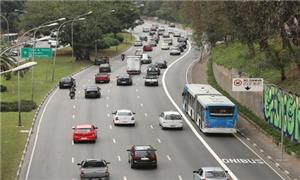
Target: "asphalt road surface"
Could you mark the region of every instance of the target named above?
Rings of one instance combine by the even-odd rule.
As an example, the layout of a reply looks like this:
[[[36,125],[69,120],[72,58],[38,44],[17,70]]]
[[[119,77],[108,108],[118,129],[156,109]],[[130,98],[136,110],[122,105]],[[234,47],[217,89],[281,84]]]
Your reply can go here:
[[[102,95],[100,99],[84,99],[84,88],[90,85],[94,85],[94,76],[98,71],[98,67],[93,66],[81,72],[74,76],[77,83],[77,91],[75,100],[70,100],[67,90],[56,89],[47,100],[39,116],[28,152],[25,158],[20,178],[27,180],[66,180],[79,179],[79,169],[76,164],[82,160],[89,158],[100,158],[111,162],[109,169],[111,174],[110,179],[137,180],[185,180],[192,179],[192,171],[204,166],[221,166],[230,172],[232,179],[250,180],[255,179],[274,180],[283,178],[274,171],[261,159],[249,149],[235,135],[203,135],[189,119],[184,123],[184,130],[161,130],[158,124],[158,116],[162,111],[182,109],[181,93],[186,80],[186,72],[192,62],[199,56],[200,52],[189,45],[182,56],[170,56],[168,50],[162,51],[159,47],[154,47],[154,51],[150,52],[153,61],[166,60],[171,67],[166,70],[162,70],[162,74],[159,78],[159,87],[144,87],[144,80],[146,65],[142,65],[142,74],[133,76],[133,86],[116,86],[116,76],[126,72],[126,63],[121,61],[120,56],[111,60],[112,67],[111,80],[110,84],[100,84]],[[131,169],[127,161],[128,157],[126,150],[133,145],[151,145],[157,149],[158,163],[158,169]],[[81,144],[72,144],[72,126],[82,123],[90,123],[98,126],[98,141],[94,144],[85,143]],[[112,112],[122,108],[130,109],[136,113],[136,125],[132,127],[114,126],[112,120]],[[142,25],[134,29],[135,36],[142,34]],[[132,47],[124,54],[132,56],[137,48]]]

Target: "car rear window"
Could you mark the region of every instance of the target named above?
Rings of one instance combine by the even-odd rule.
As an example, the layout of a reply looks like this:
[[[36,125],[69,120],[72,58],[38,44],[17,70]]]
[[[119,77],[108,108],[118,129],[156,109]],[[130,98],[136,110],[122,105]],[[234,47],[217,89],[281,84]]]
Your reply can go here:
[[[86,161],[88,162],[84,162],[82,166],[84,168],[89,168],[102,167],[106,167],[105,163],[101,161]]]
[[[181,116],[176,114],[169,114],[171,115],[166,115],[165,118],[167,120],[181,120]]]
[[[135,155],[139,157],[145,157],[154,156],[155,154],[155,152],[153,151],[135,151]]]
[[[205,174],[206,178],[222,178],[226,177],[226,174],[222,171],[206,171]]]
[[[91,131],[91,128],[77,128],[77,131],[80,132],[87,132]]]
[[[118,112],[118,116],[131,116],[132,115],[131,112]]]

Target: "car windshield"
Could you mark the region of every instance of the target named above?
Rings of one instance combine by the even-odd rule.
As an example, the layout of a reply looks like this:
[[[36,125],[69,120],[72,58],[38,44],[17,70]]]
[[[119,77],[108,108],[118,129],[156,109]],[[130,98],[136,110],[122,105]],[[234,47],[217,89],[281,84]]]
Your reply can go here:
[[[84,162],[82,166],[84,168],[91,168],[102,167],[106,167],[106,164],[102,161],[86,161],[88,162]]]
[[[206,178],[222,178],[226,177],[226,176],[225,172],[221,171],[206,171],[205,174]]]
[[[71,82],[71,78],[63,78],[62,81],[65,82]]]
[[[131,116],[133,114],[130,112],[118,112],[118,116]]]
[[[180,120],[181,118],[181,116],[177,114],[169,114],[171,115],[166,115],[165,118],[167,120]]]
[[[77,131],[80,132],[87,132],[91,131],[91,128],[77,128]]]

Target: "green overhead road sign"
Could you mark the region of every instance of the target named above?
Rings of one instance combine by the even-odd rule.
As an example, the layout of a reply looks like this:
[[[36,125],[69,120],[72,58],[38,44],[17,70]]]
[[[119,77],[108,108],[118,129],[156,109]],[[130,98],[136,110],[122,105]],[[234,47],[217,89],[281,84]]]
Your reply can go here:
[[[34,51],[34,56],[37,57],[48,58],[52,58],[52,49],[50,48],[35,48]],[[32,54],[33,48],[22,48],[21,51],[21,58],[27,59],[28,58],[32,57]]]

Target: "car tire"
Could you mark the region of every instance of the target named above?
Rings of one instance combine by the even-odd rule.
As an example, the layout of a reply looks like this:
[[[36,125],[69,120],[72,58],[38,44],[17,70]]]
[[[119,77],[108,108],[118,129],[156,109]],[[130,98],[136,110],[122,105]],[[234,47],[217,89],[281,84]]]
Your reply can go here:
[[[85,94],[85,98],[87,99],[88,98]]]
[[[154,167],[152,168],[156,169],[157,168],[157,164],[152,166]]]
[[[130,162],[132,170],[134,167],[135,169],[135,165],[131,162]]]

